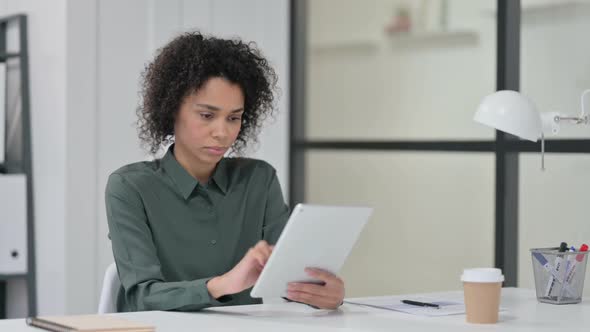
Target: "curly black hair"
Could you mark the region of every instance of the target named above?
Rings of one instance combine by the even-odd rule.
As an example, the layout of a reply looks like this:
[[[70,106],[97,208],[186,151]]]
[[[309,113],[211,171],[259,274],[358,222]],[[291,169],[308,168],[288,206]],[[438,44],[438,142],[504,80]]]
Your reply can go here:
[[[168,144],[174,141],[174,123],[184,98],[199,89],[211,78],[220,77],[240,86],[244,95],[244,112],[242,116],[241,129],[231,149],[233,154],[241,155],[249,142],[256,143],[263,122],[269,115],[273,115],[277,76],[274,70],[253,42],[246,43],[238,39],[222,39],[204,35],[198,32],[189,32],[178,36],[158,51],[154,60],[147,65],[141,77],[141,100],[137,109],[139,137],[144,147],[154,155],[163,144]]]

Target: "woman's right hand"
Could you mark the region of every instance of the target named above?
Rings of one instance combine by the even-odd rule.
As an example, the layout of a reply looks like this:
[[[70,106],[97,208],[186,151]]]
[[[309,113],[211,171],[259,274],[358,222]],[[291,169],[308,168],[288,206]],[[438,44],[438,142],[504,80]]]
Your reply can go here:
[[[262,240],[257,243],[254,247],[250,248],[246,254],[238,264],[228,272],[221,276],[216,277],[212,279],[207,283],[207,287],[212,297],[218,298],[224,295],[228,295],[238,293],[253,286],[259,277],[262,270],[269,258],[272,252],[274,246],[269,245],[266,241]]]

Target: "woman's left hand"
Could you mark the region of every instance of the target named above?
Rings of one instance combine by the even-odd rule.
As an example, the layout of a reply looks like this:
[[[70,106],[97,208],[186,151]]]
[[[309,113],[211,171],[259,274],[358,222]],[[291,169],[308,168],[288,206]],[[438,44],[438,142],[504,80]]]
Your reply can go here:
[[[306,271],[311,277],[318,279],[324,282],[324,285],[321,285],[309,283],[289,283],[288,288],[287,298],[291,300],[304,303],[315,306],[321,309],[336,309],[342,304],[345,294],[344,282],[337,276],[329,272],[323,270],[312,268],[307,268]]]

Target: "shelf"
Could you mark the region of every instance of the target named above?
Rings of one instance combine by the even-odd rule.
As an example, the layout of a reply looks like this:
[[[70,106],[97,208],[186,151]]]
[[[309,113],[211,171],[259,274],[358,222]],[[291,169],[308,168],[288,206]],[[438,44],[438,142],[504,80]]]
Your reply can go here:
[[[18,93],[15,99],[19,106],[19,112],[6,112],[6,122],[11,123],[15,122],[22,131],[20,138],[13,148],[20,152],[16,155],[7,154],[0,164],[0,172],[9,173],[20,173],[25,175],[28,195],[26,195],[26,233],[23,245],[27,253],[27,272],[8,273],[8,271],[0,272],[0,291],[3,297],[10,296],[15,296],[26,298],[28,316],[33,316],[37,315],[37,293],[35,281],[35,243],[27,240],[35,238],[35,226],[33,197],[34,189],[32,174],[33,164],[31,153],[31,137],[30,114],[30,92],[29,88],[30,82],[28,75],[28,57],[27,16],[22,14],[5,17],[0,19],[3,24],[9,26],[13,26],[17,29],[1,29],[0,38],[5,41],[9,38],[17,38],[20,50],[3,50],[0,54],[0,61],[9,63],[15,70],[14,74],[5,77],[11,81],[5,85],[18,88]],[[26,291],[18,290],[18,294],[15,295],[13,291],[7,289],[12,280],[26,280]],[[6,304],[0,304],[0,319],[5,319],[7,306],[11,306],[11,298],[7,298]]]
[[[10,52],[8,53],[0,53],[0,61],[6,61],[8,59],[13,58],[17,58],[21,56],[21,54],[19,53],[14,53]]]
[[[547,13],[548,14],[552,14],[556,11],[568,11],[575,10],[583,8],[590,9],[590,1],[586,0],[536,0],[532,1],[523,1],[521,7],[521,15],[535,15]],[[497,8],[489,9],[485,11],[488,14],[495,16],[497,15]]]
[[[377,50],[379,46],[379,42],[375,40],[366,40],[356,40],[340,41],[320,42],[312,43],[308,46],[311,53],[321,53],[344,52],[372,52]]]
[[[0,281],[4,281],[9,280],[26,278],[27,276],[27,274],[0,274]]]
[[[402,46],[416,46],[420,45],[425,46],[446,46],[444,45],[452,46],[474,44],[478,42],[478,35],[475,31],[458,30],[454,31],[413,32],[393,34],[390,37],[391,44],[395,47]]]
[[[396,47],[408,47],[421,45],[424,46],[453,46],[475,44],[478,40],[478,35],[475,31],[461,30],[456,31],[408,32],[403,32],[390,35],[386,38]],[[362,40],[336,41],[317,43],[312,43],[309,47],[311,54],[336,53],[372,53],[378,50],[380,42],[376,40]]]
[[[564,8],[569,8],[579,6],[589,5],[590,3],[588,0],[522,0],[521,11],[527,13],[532,13],[540,11],[546,11],[559,9]]]

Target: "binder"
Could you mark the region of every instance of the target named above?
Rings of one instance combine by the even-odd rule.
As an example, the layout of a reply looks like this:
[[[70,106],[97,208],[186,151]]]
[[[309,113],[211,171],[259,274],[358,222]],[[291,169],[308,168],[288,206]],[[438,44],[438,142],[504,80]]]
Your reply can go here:
[[[44,329],[49,331],[62,332],[99,332],[103,331],[116,332],[152,332],[156,329],[152,326],[127,320],[122,318],[106,315],[80,315],[76,316],[58,316],[36,317],[30,317],[26,319],[27,325]]]
[[[26,176],[23,174],[0,174],[0,274],[8,275],[21,274],[27,273],[27,208],[26,185]]]

